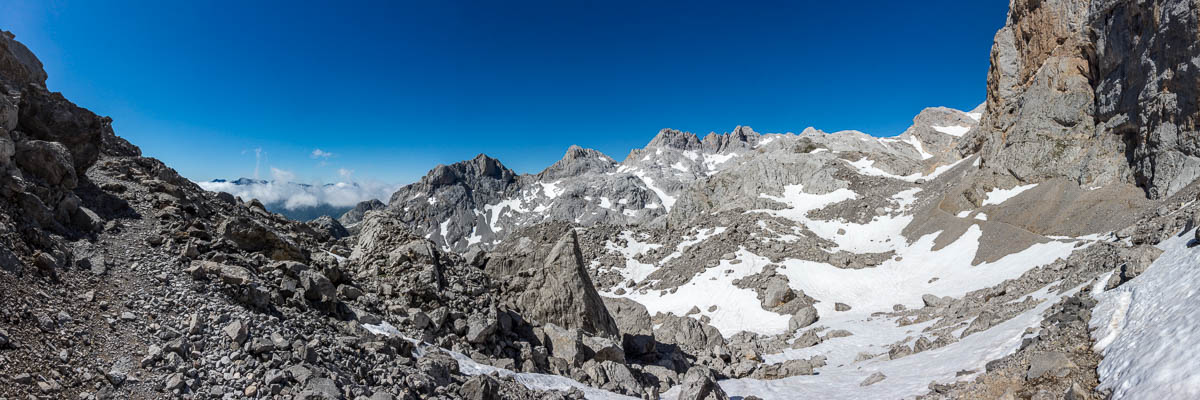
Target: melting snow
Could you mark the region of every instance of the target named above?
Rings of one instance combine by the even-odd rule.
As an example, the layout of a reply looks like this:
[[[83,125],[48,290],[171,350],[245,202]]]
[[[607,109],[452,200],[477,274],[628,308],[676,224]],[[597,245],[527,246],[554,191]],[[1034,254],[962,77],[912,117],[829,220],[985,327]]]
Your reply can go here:
[[[424,344],[419,341],[406,337],[390,323],[384,321],[377,325],[363,324],[363,328],[377,335],[392,336],[398,336],[415,344],[414,355],[418,357],[423,357],[431,351],[441,351],[451,356],[458,364],[460,372],[466,375],[478,375],[496,373],[502,376],[512,377],[515,381],[528,388],[536,390],[559,390],[566,391],[572,388],[580,388],[588,399],[609,400],[637,400],[634,398],[591,387],[564,376],[533,373],[518,372],[479,363],[461,353]]]
[[[555,182],[548,183],[542,182],[537,182],[542,188],[543,194],[550,199],[556,198],[562,194],[566,189],[558,187],[558,181]]]
[[[489,374],[495,372],[503,376],[510,376],[517,382],[528,388],[538,390],[560,390],[565,391],[573,388],[577,388],[583,391],[587,399],[602,400],[636,400],[636,398],[622,395],[588,386],[569,378],[555,375],[520,372],[516,372],[479,363],[464,354],[444,349],[437,349],[450,355],[458,362],[460,371],[466,375],[474,375]]]
[[[667,193],[659,187],[655,186],[653,178],[647,176],[644,172],[639,169],[631,169],[633,174],[643,181],[647,188],[654,192],[659,198],[667,211],[672,207],[676,200],[674,197],[667,195]],[[653,208],[648,206],[645,208]]]
[[[618,247],[615,243],[611,242],[606,243],[606,248],[620,253],[624,256],[626,263],[624,267],[618,268],[618,272],[626,279],[631,279],[636,282],[640,282],[652,273],[659,267],[652,263],[644,263],[637,260],[637,257],[652,250],[662,247],[662,244],[654,244],[646,242],[642,242],[635,237],[633,231],[623,231],[618,237],[626,241],[625,247]]]
[[[934,130],[942,133],[957,137],[961,137],[972,128],[965,126],[931,126]]]
[[[853,167],[862,175],[883,177],[911,182],[915,182],[919,180],[932,180],[966,160],[965,158],[957,161],[953,163],[936,167],[934,171],[929,174],[925,175],[918,173],[902,176],[890,173],[874,166],[875,161],[864,157],[856,161],[852,161],[842,160]]]
[[[1200,276],[1196,269],[1200,262],[1200,247],[1188,245],[1194,236],[1191,230],[1158,244],[1165,252],[1136,278],[1113,290],[1093,295],[1100,301],[1094,310],[1090,325],[1097,340],[1096,350],[1104,356],[1098,368],[1102,389],[1112,389],[1113,398],[1200,399],[1200,375],[1195,372],[1200,353]]]
[[[816,195],[803,192],[803,185],[790,185],[785,187],[782,198],[761,193],[760,197],[786,204],[789,208],[778,210],[752,210],[747,212],[761,212],[799,222],[822,238],[835,242],[838,246],[835,250],[844,250],[860,254],[864,253],[883,252],[896,249],[904,244],[900,233],[914,217],[905,215],[893,216],[877,216],[865,225],[840,221],[813,220],[808,217],[809,212],[840,202],[857,198],[857,194],[851,190],[842,188],[829,193]]]
[[[729,154],[703,154],[705,168],[710,171],[709,175],[712,175],[718,166],[737,156],[736,152]]]
[[[927,153],[923,148],[923,146],[919,140],[914,136],[910,135],[908,138],[903,140],[913,146],[921,156],[922,160],[932,158],[932,154]]]
[[[484,206],[484,213],[490,213],[490,217],[488,221],[492,232],[500,232],[501,228],[497,226],[499,219],[504,213],[505,210],[514,211],[520,213],[524,213],[530,211],[523,207],[523,202],[519,199],[506,199],[493,205],[491,204]]]
[[[1028,184],[1030,185],[1017,186],[1010,189],[994,189],[986,193],[986,197],[982,204],[983,205],[998,205],[1038,185],[1036,184]]]
[[[831,366],[819,369],[817,375],[797,376],[774,380],[739,379],[720,381],[722,388],[731,396],[757,396],[766,400],[804,398],[840,399],[891,398],[908,398],[927,393],[930,381],[946,383],[969,379],[970,376],[957,376],[958,372],[964,370],[982,371],[987,362],[1008,355],[1018,349],[1027,328],[1038,326],[1045,311],[1063,298],[1074,293],[1078,288],[1059,294],[1040,291],[1033,296],[1042,302],[1035,307],[987,330],[973,334],[947,346],[918,353],[895,360],[878,357],[860,362],[852,362],[854,355],[863,350],[854,344],[854,340],[869,340],[869,336],[880,335],[875,339],[884,340],[894,338],[898,330],[919,330],[922,324],[899,327],[891,320],[877,320],[861,324],[863,333],[849,337],[833,339],[803,350],[813,352],[821,350],[832,356],[827,363]],[[859,384],[876,371],[888,376],[883,382],[863,387]],[[680,391],[678,386],[664,393],[663,398],[671,398]],[[835,317],[841,320],[854,321],[850,318]],[[847,357],[851,362],[839,363]],[[882,332],[867,328],[878,327]]]

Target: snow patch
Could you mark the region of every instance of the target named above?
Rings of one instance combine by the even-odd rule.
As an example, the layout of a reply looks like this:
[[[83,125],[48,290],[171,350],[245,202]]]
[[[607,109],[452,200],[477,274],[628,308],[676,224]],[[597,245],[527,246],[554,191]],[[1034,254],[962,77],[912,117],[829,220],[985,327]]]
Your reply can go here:
[[[957,137],[961,137],[971,129],[971,127],[963,126],[931,126],[934,130],[945,134]]]
[[[1194,236],[1193,231],[1187,231],[1156,245],[1165,252],[1136,278],[1110,291],[1093,295],[1100,301],[1094,309],[1090,325],[1097,340],[1096,350],[1104,356],[1098,368],[1101,390],[1112,390],[1113,398],[1189,399],[1200,398],[1200,374],[1196,373],[1196,360],[1200,359],[1200,318],[1200,275],[1196,272],[1200,261],[1200,246],[1188,246]]]
[[[986,197],[982,204],[983,205],[998,205],[1014,197],[1027,190],[1034,188],[1038,184],[1028,184],[1030,185],[1017,186],[1010,189],[993,189],[986,193]]]

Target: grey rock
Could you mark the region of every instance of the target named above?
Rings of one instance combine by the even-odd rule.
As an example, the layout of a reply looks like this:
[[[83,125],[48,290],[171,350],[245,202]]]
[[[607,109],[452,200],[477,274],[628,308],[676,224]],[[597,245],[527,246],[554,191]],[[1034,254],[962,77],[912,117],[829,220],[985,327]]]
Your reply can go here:
[[[689,369],[683,379],[681,385],[681,389],[678,399],[683,400],[727,400],[728,396],[720,386],[716,382],[715,376],[711,370],[706,367],[700,366],[696,366]]]
[[[940,307],[944,305],[949,303],[952,299],[940,297],[930,294],[926,294],[922,296],[922,300],[925,307],[934,307],[932,308]]]
[[[882,381],[888,378],[883,373],[879,372],[875,372],[869,376],[860,383],[860,386],[869,386]]]
[[[222,330],[233,343],[240,345],[245,342],[248,336],[248,328],[241,320],[235,320],[224,327]]]
[[[489,275],[509,281],[506,291],[515,296],[515,301],[524,316],[543,323],[550,323],[566,328],[578,329],[586,334],[617,338],[619,333],[617,326],[595,288],[583,261],[577,235],[574,229],[565,226],[562,236],[544,253],[545,247],[522,250],[533,252],[511,256],[494,256],[488,260],[487,271]],[[539,258],[540,254],[545,254],[545,259]]]
[[[466,336],[467,340],[472,343],[486,343],[490,338],[498,329],[498,321],[494,318],[489,317],[477,314],[469,317],[467,322],[468,326],[468,330]]]
[[[1030,359],[1030,366],[1026,373],[1026,379],[1031,380],[1038,379],[1044,376],[1051,375],[1057,377],[1063,377],[1070,373],[1076,366],[1067,355],[1060,352],[1043,352],[1035,353]]]
[[[499,384],[495,379],[487,375],[475,375],[469,379],[463,385],[460,393],[465,400],[496,400],[500,399]]]
[[[806,307],[802,308],[790,317],[788,325],[789,325],[789,331],[795,331],[810,326],[818,320],[818,314],[816,308],[810,305]]]
[[[589,348],[589,353],[594,355],[592,357],[596,362],[611,361],[624,364],[626,362],[624,349],[619,343],[612,339],[603,337],[586,336],[583,340],[584,345]]]
[[[569,365],[579,367],[588,359],[588,354],[589,349],[583,344],[583,335],[578,330],[559,327],[560,326],[550,323],[543,326],[543,329],[549,341],[548,348],[552,356],[565,360]]]

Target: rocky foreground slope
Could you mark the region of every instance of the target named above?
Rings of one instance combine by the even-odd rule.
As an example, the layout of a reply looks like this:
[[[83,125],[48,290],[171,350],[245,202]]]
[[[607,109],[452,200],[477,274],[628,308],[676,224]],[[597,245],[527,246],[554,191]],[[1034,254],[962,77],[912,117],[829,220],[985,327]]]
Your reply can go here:
[[[267,211],[260,202],[205,191],[112,133],[110,122],[47,90],[41,64],[11,33],[0,37],[0,286],[0,397],[89,398],[733,398],[1192,398],[1200,395],[1188,361],[1200,339],[1186,333],[1199,307],[1186,272],[1200,257],[1194,238],[1197,224],[1195,130],[1200,7],[1196,1],[1013,0],[1008,22],[996,37],[986,103],[974,111],[928,108],[899,137],[877,138],[859,132],[764,134],[745,127],[703,137],[667,129],[620,161],[577,146],[539,174],[519,175],[488,156],[439,167],[383,202],[363,203],[340,218],[295,222]]]

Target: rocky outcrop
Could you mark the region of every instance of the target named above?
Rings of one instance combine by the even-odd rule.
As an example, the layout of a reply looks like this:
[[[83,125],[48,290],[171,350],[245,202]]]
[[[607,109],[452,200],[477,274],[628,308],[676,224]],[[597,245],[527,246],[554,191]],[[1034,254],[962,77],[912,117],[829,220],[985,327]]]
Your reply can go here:
[[[511,296],[516,307],[522,314],[542,323],[552,323],[568,329],[577,329],[590,335],[618,338],[619,330],[595,288],[583,260],[575,229],[563,224],[549,231],[538,244],[527,238],[520,244],[502,249],[492,254],[485,268],[489,275],[500,282],[505,282],[504,292]],[[561,232],[561,236],[553,240],[552,232]]]
[[[1198,109],[1195,99],[1200,89],[1195,57],[1200,29],[1195,0],[1164,0],[1141,2],[1110,0],[1013,0],[1006,26],[996,34],[988,78],[988,98],[982,126],[962,147],[967,152],[981,151],[984,165],[1025,182],[1040,182],[1062,176],[1087,188],[1129,181],[1142,187],[1150,198],[1162,198],[1173,194],[1200,175],[1200,148],[1196,148]]]
[[[386,204],[377,199],[372,199],[358,203],[354,208],[353,208],[338,218],[338,220],[343,226],[356,224],[362,220],[367,211],[378,210],[385,208]]]
[[[688,370],[682,382],[678,400],[728,400],[728,396],[720,386],[716,382],[716,378],[711,370],[702,366],[697,366]]]
[[[26,46],[15,40],[15,35],[7,31],[0,31],[0,79],[17,88],[33,83],[44,87],[47,76],[40,61]]]

